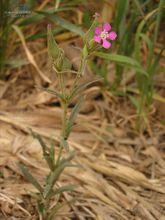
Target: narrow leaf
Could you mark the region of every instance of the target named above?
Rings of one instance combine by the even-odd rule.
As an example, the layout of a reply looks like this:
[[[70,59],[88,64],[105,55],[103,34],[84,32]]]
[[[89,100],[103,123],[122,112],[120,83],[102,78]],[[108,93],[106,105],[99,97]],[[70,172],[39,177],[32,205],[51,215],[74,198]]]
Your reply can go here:
[[[34,138],[36,138],[39,142],[42,148],[44,158],[48,165],[51,170],[55,169],[54,168],[54,164],[52,160],[51,161],[50,150],[45,143],[42,138],[39,134],[34,132],[31,130],[31,132]]]
[[[81,96],[78,101],[76,105],[74,107],[72,111],[68,120],[66,131],[66,137],[67,139],[71,131],[71,129],[74,123],[76,118],[81,106],[84,99],[84,98],[85,97]]]
[[[137,99],[133,96],[129,96],[130,99],[133,104],[136,108],[137,109],[139,109],[139,103]]]
[[[76,185],[70,184],[69,185],[63,186],[58,189],[54,192],[55,196],[57,194],[60,194],[67,191],[73,191],[76,187]]]
[[[140,13],[144,18],[144,13],[141,6],[139,2],[139,0],[134,0],[134,2]]]
[[[52,164],[55,164],[55,153],[54,140],[52,140],[50,148],[50,155],[49,156],[52,162]]]
[[[52,26],[48,25],[48,52],[50,57],[54,60],[55,60],[59,57],[60,53],[60,49],[57,44],[54,38],[51,30],[51,27]]]
[[[57,91],[53,89],[41,87],[37,87],[36,85],[37,88],[47,92],[54,95],[63,100],[64,99],[62,95],[63,94],[61,94]]]
[[[29,61],[26,59],[17,58],[15,59],[6,60],[0,63],[2,64],[9,65],[11,69],[12,68],[16,68],[29,64]]]
[[[133,66],[140,66],[140,64],[135,60],[129,57],[123,55],[113,54],[106,53],[100,52],[95,52],[94,55],[96,55],[98,57],[102,58],[116,62],[117,62]]]
[[[19,166],[25,178],[34,185],[35,189],[36,187],[41,194],[43,191],[42,187],[41,186],[36,179],[32,176],[27,167],[22,164],[19,164]]]
[[[96,82],[103,80],[101,79],[103,78],[98,78],[100,79],[93,80],[89,82],[80,84],[80,85],[75,87],[71,93],[69,97],[69,99],[72,98],[78,94],[89,86]]]
[[[58,164],[58,165],[53,172],[51,172],[47,180],[47,184],[44,190],[43,196],[46,198],[50,196],[52,190],[54,185],[59,178],[61,174],[66,167],[69,167],[73,165],[70,162],[73,158],[75,154],[74,152],[71,152],[69,156],[68,157],[61,160]]]
[[[44,190],[43,194],[44,198],[47,198],[51,192],[54,185],[59,178],[61,174],[66,167],[70,165],[71,164],[67,161],[65,161],[65,162],[61,164],[53,171],[51,173],[47,181],[47,184]]]
[[[44,152],[46,152],[48,149],[47,145],[46,145],[40,135],[32,130],[33,129],[30,129],[31,133],[33,137],[33,138],[37,139],[42,147]]]
[[[128,9],[129,1],[127,0],[118,0],[117,2],[117,6],[116,15],[115,22],[116,30],[118,30],[119,39],[120,39],[121,41],[124,36],[126,27],[125,23],[126,25],[126,18]]]
[[[48,51],[49,55],[52,59],[54,63],[56,70],[61,71],[63,71],[71,68],[71,65],[69,61],[65,56],[64,51],[60,48],[58,46],[54,38],[52,32],[51,27],[52,26],[48,25]]]
[[[129,66],[131,66],[137,69],[139,74],[140,73],[141,73],[145,75],[146,76],[148,76],[148,74],[143,68],[137,60],[136,62],[136,60],[129,57],[123,55],[113,54],[109,54],[101,52],[95,52],[94,55],[98,56],[98,57],[113,61],[118,63],[125,64]]]
[[[56,15],[48,13],[48,12],[41,11],[37,11],[37,13],[42,14],[48,18],[52,21],[59,25],[60,26],[66,29],[79,35],[82,36],[84,35],[84,33],[80,27],[78,27],[72,23]]]

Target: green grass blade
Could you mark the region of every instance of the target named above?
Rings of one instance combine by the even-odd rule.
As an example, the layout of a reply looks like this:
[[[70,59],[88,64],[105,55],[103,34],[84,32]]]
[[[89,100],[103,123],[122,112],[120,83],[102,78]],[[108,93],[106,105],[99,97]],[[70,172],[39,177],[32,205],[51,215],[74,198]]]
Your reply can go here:
[[[139,2],[139,0],[133,0],[137,8],[142,16],[144,17],[144,13],[141,6]]]
[[[37,13],[42,14],[48,18],[52,21],[59,25],[60,26],[66,29],[79,35],[82,36],[84,35],[84,33],[80,27],[78,27],[72,23],[56,15],[45,12],[39,12]]]
[[[3,61],[3,65],[6,65],[11,69],[17,68],[25,65],[29,64],[29,61],[26,59],[17,58],[15,59],[11,59],[5,60]]]
[[[20,20],[19,24],[18,22],[19,26],[26,26],[30,24],[34,24],[38,22],[42,21],[42,20],[45,16],[41,14],[34,14],[33,16],[33,14],[29,17],[25,18],[22,20]]]
[[[138,26],[135,37],[135,56],[136,60],[140,62],[141,61],[140,54],[141,49],[140,44],[140,37],[142,33],[144,27],[146,23],[158,10],[159,9],[154,9],[154,10],[147,14],[143,20],[142,20]]]
[[[40,38],[44,38],[47,37],[47,31],[44,31],[37,33],[33,35],[29,35],[25,36],[25,39],[29,41],[32,41]],[[55,35],[56,35],[62,32],[63,30],[63,28],[61,27],[56,27],[53,31],[52,29],[52,34]]]
[[[122,40],[122,37],[125,31],[125,21],[128,8],[128,2],[130,1],[126,0],[118,0],[117,2],[117,6],[115,22],[115,26],[118,33],[119,39]]]
[[[154,46],[157,40],[158,34],[158,33],[160,25],[161,20],[163,13],[163,7],[165,7],[165,1],[164,0],[160,0],[159,3],[157,17],[156,22],[156,26],[154,34]]]

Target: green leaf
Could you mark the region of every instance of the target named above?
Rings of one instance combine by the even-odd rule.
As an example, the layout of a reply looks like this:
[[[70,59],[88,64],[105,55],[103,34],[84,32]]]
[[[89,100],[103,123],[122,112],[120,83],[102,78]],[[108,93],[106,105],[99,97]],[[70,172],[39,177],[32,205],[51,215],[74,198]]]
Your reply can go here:
[[[71,65],[69,61],[65,56],[64,51],[60,48],[58,46],[54,38],[51,30],[51,26],[49,24],[48,26],[48,52],[50,57],[52,58],[54,65],[56,71],[63,71],[71,68]]]
[[[54,191],[54,195],[63,193],[64,192],[69,191],[73,191],[76,187],[76,185],[70,184],[69,185],[63,186]]]
[[[9,65],[11,69],[12,68],[17,68],[22,66],[25,65],[29,64],[29,61],[26,59],[17,58],[15,59],[5,60],[4,62],[0,62],[4,65]]]
[[[55,164],[55,152],[54,141],[52,138],[50,149],[50,158],[52,162],[52,164],[56,165]]]
[[[139,73],[141,73],[145,75],[146,76],[148,76],[148,74],[143,68],[137,60],[136,62],[136,60],[126,56],[122,55],[115,54],[111,54],[100,52],[95,52],[94,55],[96,55],[98,57],[113,61],[118,63],[125,64],[125,65],[134,67],[138,72]]]
[[[129,57],[123,55],[113,54],[106,53],[102,52],[95,52],[94,55],[96,55],[98,57],[102,58],[116,62],[117,62],[133,66],[140,66],[140,64],[135,60]]]
[[[127,14],[129,2],[128,0],[118,0],[117,3],[117,8],[116,13],[115,24],[116,30],[118,30],[119,39],[121,40],[125,32],[125,26],[126,28],[125,22]]]
[[[140,36],[141,38],[142,36],[142,38],[146,43],[148,47],[149,51],[152,50],[152,42],[149,37],[145,34],[141,33]]]
[[[70,124],[73,124],[79,111],[81,106],[84,99],[84,97],[82,96],[80,96],[78,101],[74,107],[70,115],[69,120]]]
[[[56,15],[48,13],[48,12],[41,11],[37,11],[37,13],[42,14],[48,18],[52,21],[59,25],[60,26],[66,29],[79,35],[82,36],[84,35],[84,33],[80,27],[78,27],[72,23]]]
[[[36,85],[36,88],[40,89],[54,95],[58,97],[59,99],[64,100],[64,98],[62,94],[61,94],[57,91],[53,89],[41,87],[37,87]]]
[[[165,49],[165,45],[164,48],[161,49],[160,53],[156,56],[155,57],[154,61],[152,65],[148,67],[151,78],[152,81],[154,79],[152,78],[158,65],[159,65],[159,62],[161,58],[162,54]]]
[[[81,106],[84,99],[84,97],[82,96],[80,96],[78,101],[76,105],[74,107],[71,113],[69,118],[68,119],[66,131],[66,137],[67,139],[69,135],[71,131],[71,130],[76,118]]]
[[[45,207],[43,203],[39,201],[38,202],[38,207],[39,213],[43,216],[44,216],[46,209],[45,211]]]
[[[33,137],[33,138],[37,139],[42,147],[44,152],[47,151],[48,151],[48,147],[47,146],[44,142],[40,135],[32,130],[33,129],[30,129],[31,133]]]
[[[58,188],[58,189],[54,190],[52,189],[51,193],[50,193],[48,198],[47,196],[47,200],[49,197],[49,199],[58,194],[60,194],[64,192],[70,191],[70,192],[74,190],[77,186],[72,184],[68,184],[70,185],[63,186]]]
[[[54,15],[50,15],[49,17],[51,21],[52,20],[54,22],[55,22],[62,27],[81,36],[85,35],[84,34],[84,33],[81,28],[80,28],[75,25],[64,19],[59,17],[59,16]]]
[[[139,0],[134,0],[136,6],[142,16],[144,17],[144,13],[141,6],[139,2]]]
[[[55,167],[54,171],[51,172],[47,180],[47,184],[44,190],[43,194],[44,198],[46,198],[50,196],[54,186],[56,182],[59,178],[61,174],[66,167],[69,167],[73,165],[70,162],[73,158],[75,154],[74,152],[71,152],[69,156],[68,157],[63,159],[59,162],[57,167]]]
[[[56,182],[59,178],[61,174],[66,167],[70,166],[70,162],[66,161],[64,163],[60,164],[59,165],[55,170],[51,172],[50,176],[48,177],[47,184],[44,190],[43,194],[44,198],[47,198],[53,189],[53,187]]]
[[[137,99],[133,96],[129,96],[130,99],[132,103],[136,108],[137,109],[139,109],[140,106],[138,105],[140,104]]]
[[[42,31],[40,32],[39,32],[33,35],[27,35],[26,34],[25,39],[30,41],[31,40],[40,39],[38,38],[43,38],[47,37],[47,31]],[[56,27],[53,31],[52,29],[52,34],[55,35],[56,35],[62,32],[63,30],[63,28],[61,27]]]
[[[57,44],[54,38],[51,30],[51,26],[49,24],[48,27],[48,52],[50,57],[54,60],[55,60],[59,57],[61,52],[60,49]]]
[[[19,22],[19,26],[27,26],[27,25],[36,23],[41,21],[44,17],[44,15],[40,14],[33,14],[29,17],[25,18]]]
[[[144,19],[140,22],[137,28],[137,30],[135,36],[135,55],[136,59],[140,62],[141,58],[140,60],[140,49],[141,51],[140,42],[140,36],[142,33],[144,27],[147,22],[147,21],[159,10],[155,9],[154,10],[147,14]],[[152,53],[152,49],[151,52]],[[150,55],[152,56],[152,54]]]
[[[156,26],[154,34],[154,42],[153,42],[154,44],[154,46],[157,40],[158,35],[160,26],[160,24],[163,14],[163,9],[165,8],[165,4],[164,0],[160,0],[159,3],[158,7],[158,11],[156,21]]]
[[[29,171],[27,167],[22,164],[19,164],[19,166],[25,178],[34,185],[35,188],[39,190],[38,191],[42,194],[43,190],[41,186],[38,182],[32,175]]]
[[[61,7],[59,8],[54,11],[54,9],[43,9],[46,10],[42,13],[41,11],[41,14],[38,10],[38,12],[34,12],[34,10],[31,15],[26,18],[22,19],[19,21],[18,22],[19,26],[28,26],[26,25],[37,23],[41,21],[46,17],[47,17],[46,12],[49,16],[51,14],[53,15],[55,11],[58,12],[64,11],[75,10],[73,7]]]
[[[75,151],[71,151],[73,152],[70,152],[68,157],[67,158],[63,158],[59,161],[58,165],[61,164],[65,163],[63,162],[71,161],[73,159],[75,155]],[[74,166],[70,164],[69,167],[72,166]]]
[[[42,148],[44,158],[48,165],[51,170],[55,169],[54,168],[54,164],[52,160],[51,161],[50,150],[45,143],[42,138],[39,134],[32,131],[32,128],[31,130],[32,136],[39,141],[40,144]]]
[[[87,57],[88,53],[87,45],[85,43],[85,45],[82,51],[82,55],[83,57]]]
[[[71,64],[69,60],[69,58],[68,60],[65,56],[63,60],[62,71],[69,70],[71,69]]]
[[[69,100],[70,99],[74,97],[85,89],[89,86],[96,82],[100,81],[103,79],[101,78],[97,79],[96,79],[89,82],[83,83],[78,86],[75,87],[69,96]]]

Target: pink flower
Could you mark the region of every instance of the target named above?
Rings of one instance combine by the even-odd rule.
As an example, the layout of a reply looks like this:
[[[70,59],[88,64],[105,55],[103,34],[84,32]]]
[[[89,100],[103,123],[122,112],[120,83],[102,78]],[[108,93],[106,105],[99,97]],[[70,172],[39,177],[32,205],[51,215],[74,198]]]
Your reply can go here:
[[[113,32],[110,32],[111,28],[111,25],[109,23],[105,23],[102,27],[96,27],[95,30],[94,41],[100,44],[102,44],[103,47],[107,49],[111,47],[111,43],[107,40],[112,40],[112,41],[116,39],[117,35],[116,32],[112,31]]]

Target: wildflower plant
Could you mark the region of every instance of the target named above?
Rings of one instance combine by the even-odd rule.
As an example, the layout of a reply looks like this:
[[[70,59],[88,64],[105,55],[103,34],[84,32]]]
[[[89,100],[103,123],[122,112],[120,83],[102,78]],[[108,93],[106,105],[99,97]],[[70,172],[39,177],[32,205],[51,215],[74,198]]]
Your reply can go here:
[[[94,20],[89,30],[84,35],[83,40],[84,44],[81,55],[81,63],[79,69],[76,71],[71,69],[71,64],[66,57],[64,52],[58,45],[54,39],[50,25],[48,25],[48,52],[52,62],[54,71],[55,71],[59,85],[59,92],[53,89],[45,88],[41,88],[41,89],[58,97],[59,100],[63,109],[62,122],[62,126],[59,144],[59,152],[57,157],[55,154],[54,144],[47,145],[41,136],[37,133],[31,130],[33,137],[37,139],[41,145],[44,159],[48,166],[49,170],[49,174],[45,178],[45,182],[41,185],[38,181],[30,172],[28,168],[24,165],[20,163],[20,168],[22,172],[26,179],[32,183],[38,192],[33,195],[37,202],[39,215],[40,219],[45,220],[51,220],[55,216],[57,212],[63,205],[60,199],[63,192],[70,191],[74,190],[75,185],[70,185],[59,187],[58,188],[56,183],[59,179],[65,168],[70,167],[75,165],[71,163],[72,159],[74,158],[75,152],[70,150],[68,142],[68,139],[74,125],[75,120],[78,112],[84,99],[83,91],[90,85],[101,79],[96,79],[92,81],[85,83],[81,83],[79,82],[85,73],[85,68],[88,60],[89,60],[96,50],[101,49],[101,44],[104,48],[108,49],[111,45],[107,40],[115,40],[116,36],[117,36],[115,32],[109,32],[111,28],[110,24],[107,23],[103,25],[103,28],[99,27],[95,27],[98,25],[97,19],[98,15],[96,15]],[[65,73],[69,73],[74,74],[75,78],[74,79],[73,84],[69,90],[69,92],[66,88],[65,83]],[[68,107],[76,97],[78,100],[69,115]],[[55,205],[51,205],[53,200],[56,201]],[[68,156],[64,156],[64,150],[66,155]]]

